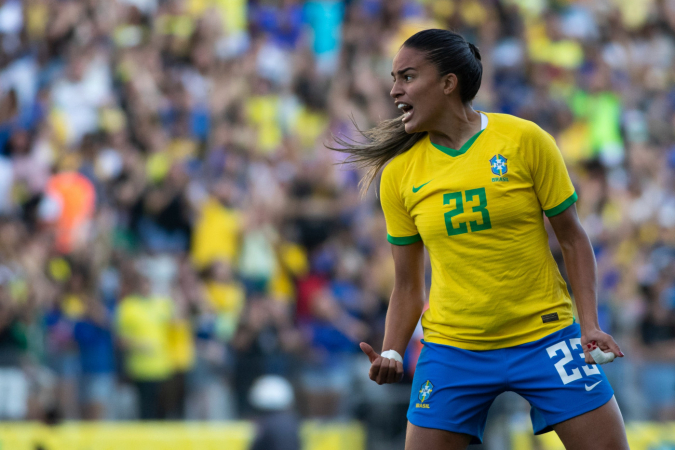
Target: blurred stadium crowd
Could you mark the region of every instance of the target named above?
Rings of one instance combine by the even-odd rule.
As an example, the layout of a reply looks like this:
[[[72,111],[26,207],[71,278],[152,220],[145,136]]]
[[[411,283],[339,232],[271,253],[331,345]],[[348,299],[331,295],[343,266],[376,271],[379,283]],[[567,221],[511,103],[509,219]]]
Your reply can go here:
[[[117,419],[243,419],[253,412],[246,396],[253,381],[262,374],[281,374],[295,385],[300,413],[310,417],[359,417],[363,399],[379,401],[367,381],[368,362],[357,347],[362,339],[380,346],[394,271],[384,222],[374,186],[362,201],[358,186],[361,172],[324,147],[334,133],[358,139],[351,118],[363,129],[398,114],[389,95],[391,59],[404,39],[422,28],[445,27],[458,31],[481,49],[484,67],[483,86],[474,104],[476,109],[513,114],[534,121],[556,137],[579,193],[578,212],[593,242],[598,263],[601,325],[619,341],[628,357],[607,369],[627,419],[675,419],[675,0],[258,0],[1,0],[0,9],[0,420]],[[406,355],[411,370],[419,347],[419,332]],[[401,421],[410,386],[403,384]],[[554,256],[562,263],[561,253],[552,237]]]

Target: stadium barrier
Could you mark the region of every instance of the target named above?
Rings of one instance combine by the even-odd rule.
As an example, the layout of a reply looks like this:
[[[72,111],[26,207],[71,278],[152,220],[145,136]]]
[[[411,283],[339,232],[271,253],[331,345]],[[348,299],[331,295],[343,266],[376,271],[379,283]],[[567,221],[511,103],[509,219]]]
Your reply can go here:
[[[675,450],[675,422],[667,423],[639,422],[626,423],[626,429],[629,443],[631,450]],[[564,447],[560,440],[554,432],[549,433],[539,436],[533,436],[531,426],[529,430],[520,429],[512,433],[511,442],[511,448],[515,450],[564,450]]]
[[[29,422],[0,424],[0,450],[131,450],[247,450],[254,436],[255,428],[251,422],[105,422],[91,423],[69,422],[56,426],[51,426]],[[302,424],[300,433],[303,444],[303,450],[365,450],[366,440],[365,431],[360,423],[344,423],[336,424],[308,421]]]

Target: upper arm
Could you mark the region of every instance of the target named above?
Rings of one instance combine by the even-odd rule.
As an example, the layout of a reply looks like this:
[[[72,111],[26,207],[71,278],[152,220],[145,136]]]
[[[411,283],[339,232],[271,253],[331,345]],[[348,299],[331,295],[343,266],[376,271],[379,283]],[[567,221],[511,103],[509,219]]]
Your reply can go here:
[[[422,240],[413,219],[410,214],[405,205],[401,193],[401,174],[399,168],[390,164],[384,169],[381,180],[380,191],[380,200],[386,221],[387,231],[387,239],[391,244],[400,245],[408,245]]]
[[[381,178],[380,199],[385,218],[387,229],[387,239],[390,243],[395,265],[395,291],[404,291],[408,294],[419,294],[423,299],[424,293],[424,246],[413,219],[406,207],[401,194],[401,167],[390,164],[385,169]]]
[[[423,298],[425,285],[424,274],[424,247],[423,242],[419,241],[408,245],[391,245],[392,253],[395,265],[395,290],[401,290],[415,293],[419,293]]]

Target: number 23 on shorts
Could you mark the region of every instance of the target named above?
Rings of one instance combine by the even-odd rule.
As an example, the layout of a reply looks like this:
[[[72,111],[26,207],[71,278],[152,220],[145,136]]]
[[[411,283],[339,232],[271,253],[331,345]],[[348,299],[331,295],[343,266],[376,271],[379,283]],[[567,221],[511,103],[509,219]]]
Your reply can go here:
[[[569,383],[582,378],[583,376],[578,368],[573,368],[569,374],[564,366],[574,358],[570,350],[570,347],[574,352],[578,346],[581,350],[581,345],[580,338],[573,338],[569,340],[570,346],[567,345],[567,341],[562,341],[547,348],[546,349],[550,358],[554,358],[560,351],[563,355],[563,358],[558,361],[554,366],[560,376],[562,381],[565,385]],[[598,375],[600,372],[596,365],[587,365],[581,367],[586,376]],[[579,356],[584,359],[583,351]]]

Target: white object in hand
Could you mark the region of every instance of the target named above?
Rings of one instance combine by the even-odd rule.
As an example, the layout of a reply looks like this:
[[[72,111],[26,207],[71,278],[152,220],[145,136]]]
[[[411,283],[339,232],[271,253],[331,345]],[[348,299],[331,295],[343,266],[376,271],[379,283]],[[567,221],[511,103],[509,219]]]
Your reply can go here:
[[[615,359],[615,354],[612,352],[604,352],[598,347],[593,350],[590,353],[596,364],[601,364],[599,365],[605,364],[611,362]]]
[[[381,357],[389,359],[393,359],[399,362],[403,363],[403,359],[399,353],[397,351],[393,350],[388,350],[381,353]]]

